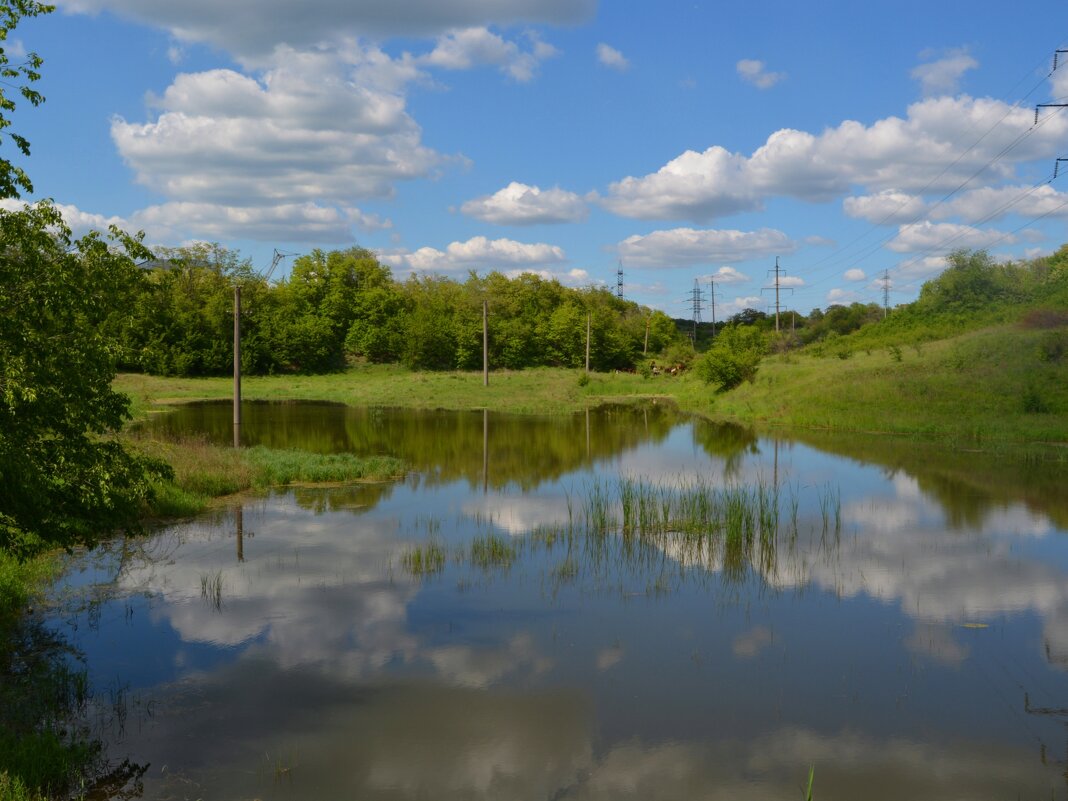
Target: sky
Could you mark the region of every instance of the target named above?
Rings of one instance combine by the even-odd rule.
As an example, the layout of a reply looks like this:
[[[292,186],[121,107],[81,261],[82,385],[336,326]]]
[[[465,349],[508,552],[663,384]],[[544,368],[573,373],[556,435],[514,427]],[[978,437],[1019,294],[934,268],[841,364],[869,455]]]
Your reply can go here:
[[[701,292],[701,319],[722,319],[744,308],[775,311],[774,270],[778,259],[781,308],[802,311],[853,301],[883,303],[886,283],[891,305],[911,301],[956,248],[987,248],[999,261],[1048,255],[1068,240],[1068,161],[1068,128],[1068,108],[1035,106],[1068,102],[1068,52],[1053,71],[1055,50],[1068,48],[1068,3],[1041,0],[1015,7],[999,2],[766,2],[761,4],[566,0],[58,0],[55,13],[20,23],[5,45],[12,62],[29,50],[43,57],[40,107],[19,103],[10,129],[30,139],[32,156],[19,159],[9,138],[0,139],[3,154],[28,170],[37,198],[52,198],[77,234],[114,223],[165,247],[210,240],[236,249],[266,271],[275,249],[290,255],[359,245],[375,251],[397,276],[532,271],[571,286],[616,285],[622,269],[623,296],[678,317],[691,317],[695,280]]]

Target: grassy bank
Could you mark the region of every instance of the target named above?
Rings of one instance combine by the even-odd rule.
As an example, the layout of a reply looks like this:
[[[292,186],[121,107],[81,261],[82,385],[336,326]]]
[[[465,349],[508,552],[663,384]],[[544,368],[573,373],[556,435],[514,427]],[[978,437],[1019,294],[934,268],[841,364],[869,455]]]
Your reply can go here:
[[[381,481],[402,477],[406,467],[401,460],[383,456],[360,457],[350,454],[318,454],[301,451],[273,449],[260,446],[238,450],[212,444],[201,438],[162,439],[131,433],[126,440],[136,452],[165,461],[175,471],[173,480],[159,482],[156,487],[156,498],[145,516],[161,518],[187,516],[201,511],[215,498],[251,490],[260,491],[273,486],[318,483],[348,483],[360,481]]]
[[[1068,358],[1050,358],[1048,333],[1002,324],[943,340],[884,347],[843,341],[832,350],[765,357],[755,381],[721,394],[689,372],[679,377],[644,378],[635,374],[593,374],[586,383],[580,371],[544,368],[490,373],[490,387],[483,387],[481,373],[420,373],[393,366],[365,366],[334,374],[302,377],[261,377],[245,379],[244,397],[262,400],[316,399],[356,405],[462,409],[488,408],[506,412],[564,413],[605,401],[658,397],[669,398],[685,410],[765,428],[812,429],[908,434],[973,443],[1068,442]],[[142,416],[166,402],[231,397],[230,379],[174,379],[122,374],[115,386],[133,397],[135,413]]]

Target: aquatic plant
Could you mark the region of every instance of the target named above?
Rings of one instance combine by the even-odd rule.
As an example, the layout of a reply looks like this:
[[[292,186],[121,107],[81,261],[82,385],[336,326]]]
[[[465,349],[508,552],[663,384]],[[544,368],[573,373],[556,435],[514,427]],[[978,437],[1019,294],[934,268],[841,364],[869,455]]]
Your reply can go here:
[[[201,595],[215,611],[221,611],[222,605],[222,595],[223,577],[221,569],[200,575]]]
[[[431,541],[422,546],[416,546],[407,551],[402,557],[402,566],[413,576],[425,576],[441,572],[445,568],[446,554],[444,547],[436,541]]]
[[[503,537],[492,533],[483,537],[479,537],[473,540],[470,547],[470,558],[472,563],[485,570],[496,567],[507,568],[511,566],[519,552],[516,545]]]

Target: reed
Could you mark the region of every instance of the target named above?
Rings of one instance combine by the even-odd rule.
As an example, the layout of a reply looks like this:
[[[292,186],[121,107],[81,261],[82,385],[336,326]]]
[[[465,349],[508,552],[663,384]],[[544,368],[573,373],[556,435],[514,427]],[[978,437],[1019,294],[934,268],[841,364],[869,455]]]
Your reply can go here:
[[[471,562],[484,570],[495,568],[509,568],[517,557],[518,550],[515,544],[499,535],[491,533],[483,537],[478,537],[473,540],[470,547],[470,558]]]
[[[422,546],[417,546],[407,551],[402,557],[402,566],[413,576],[426,576],[439,573],[445,568],[446,554],[444,546],[436,541],[431,541]]]

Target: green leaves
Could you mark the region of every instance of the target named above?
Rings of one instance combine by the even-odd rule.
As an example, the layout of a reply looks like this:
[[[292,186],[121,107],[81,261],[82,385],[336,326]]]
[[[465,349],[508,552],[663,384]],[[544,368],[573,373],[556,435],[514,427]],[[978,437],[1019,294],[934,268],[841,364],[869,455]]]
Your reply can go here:
[[[0,131],[5,133],[23,155],[30,155],[30,143],[26,138],[16,133],[8,131],[11,123],[6,114],[15,110],[16,104],[8,93],[12,88],[33,106],[41,105],[45,98],[30,85],[40,79],[39,69],[44,61],[35,53],[28,53],[23,62],[16,64],[11,63],[6,49],[0,47],[0,121]],[[33,17],[52,12],[55,7],[30,0],[5,0],[0,5],[0,42],[6,41],[10,32],[23,17]],[[19,189],[33,192],[32,183],[24,170],[6,159],[0,158],[0,198],[20,197]],[[0,146],[4,135],[0,133]]]
[[[726,327],[718,334],[714,345],[697,362],[696,369],[699,376],[707,383],[718,383],[722,392],[731,389],[746,381],[753,381],[766,348],[764,333],[753,327],[743,327],[731,325]]]
[[[0,307],[6,311],[0,318],[0,546],[26,556],[48,546],[88,544],[111,528],[135,524],[141,502],[150,492],[147,475],[162,468],[127,454],[108,434],[119,429],[128,415],[126,398],[111,389],[117,351],[115,342],[102,331],[107,318],[124,307],[143,276],[132,259],[147,254],[137,238],[116,232],[106,240],[96,233],[74,242],[55,207],[43,202],[20,212],[0,212]]]

